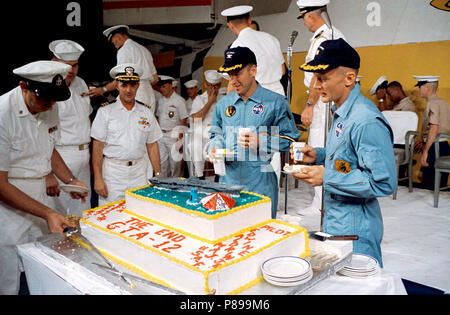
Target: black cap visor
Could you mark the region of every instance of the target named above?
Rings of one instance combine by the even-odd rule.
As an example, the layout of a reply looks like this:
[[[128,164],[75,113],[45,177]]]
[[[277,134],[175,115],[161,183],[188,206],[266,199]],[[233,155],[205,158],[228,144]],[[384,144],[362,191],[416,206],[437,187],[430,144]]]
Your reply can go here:
[[[39,97],[46,100],[60,101],[64,101],[70,98],[71,94],[69,89],[64,81],[60,86],[57,86],[52,83],[45,83],[33,81],[28,79],[26,82],[28,90],[31,90]]]

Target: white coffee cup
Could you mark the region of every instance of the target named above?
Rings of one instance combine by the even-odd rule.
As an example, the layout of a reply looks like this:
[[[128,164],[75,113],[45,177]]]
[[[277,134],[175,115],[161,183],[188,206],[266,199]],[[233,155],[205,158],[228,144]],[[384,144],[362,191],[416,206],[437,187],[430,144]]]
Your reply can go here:
[[[213,165],[214,166],[214,170],[215,174],[219,175],[220,176],[224,176],[226,175],[225,162],[223,158],[215,158]]]
[[[294,162],[298,162],[303,160],[303,157],[305,155],[301,152],[301,148],[305,147],[306,143],[304,142],[294,142],[293,145],[293,158]]]

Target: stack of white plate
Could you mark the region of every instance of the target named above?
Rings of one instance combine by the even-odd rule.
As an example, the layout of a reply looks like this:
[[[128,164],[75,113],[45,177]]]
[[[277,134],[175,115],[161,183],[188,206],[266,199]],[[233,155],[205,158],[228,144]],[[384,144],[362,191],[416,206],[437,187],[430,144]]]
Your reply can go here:
[[[349,263],[338,272],[343,275],[354,278],[364,278],[375,275],[379,270],[379,268],[377,260],[370,256],[361,254],[352,254],[352,258],[350,263]]]
[[[262,264],[261,268],[264,279],[269,283],[278,286],[297,286],[307,282],[313,277],[313,274],[310,263],[306,260],[295,256],[281,256],[268,259]]]

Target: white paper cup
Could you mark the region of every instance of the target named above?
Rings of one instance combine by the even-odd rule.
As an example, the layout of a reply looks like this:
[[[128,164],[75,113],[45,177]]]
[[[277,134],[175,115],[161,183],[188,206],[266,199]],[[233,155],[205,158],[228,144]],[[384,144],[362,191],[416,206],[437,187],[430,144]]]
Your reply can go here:
[[[303,160],[303,158],[304,154],[300,151],[301,149],[301,148],[305,147],[305,142],[294,142],[293,145],[293,158],[294,162],[298,162]]]
[[[214,169],[215,174],[216,174],[220,176],[225,176],[226,174],[225,163],[224,159],[220,158],[216,158],[213,163]]]
[[[241,127],[243,128],[239,128],[239,137],[243,137],[246,134],[251,132],[251,128],[247,128]]]

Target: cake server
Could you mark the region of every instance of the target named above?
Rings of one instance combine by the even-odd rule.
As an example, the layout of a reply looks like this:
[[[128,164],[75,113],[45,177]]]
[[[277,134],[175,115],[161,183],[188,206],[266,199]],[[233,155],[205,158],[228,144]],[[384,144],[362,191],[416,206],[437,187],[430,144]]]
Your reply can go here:
[[[113,269],[107,266],[105,266],[94,262],[91,264],[93,264],[111,273],[116,275],[123,276],[136,280],[151,286],[167,291],[174,294],[181,295],[185,295],[185,293],[165,286],[154,282],[150,280],[139,277],[134,275],[119,271],[117,269]]]
[[[315,231],[316,232],[310,231],[312,232],[308,232],[310,237],[321,241],[332,240],[338,240],[336,241],[343,240],[358,240],[360,236],[356,235],[331,235],[323,232],[319,232]]]
[[[93,245],[91,241],[90,241],[85,237],[81,234],[81,230],[74,227],[68,227],[64,228],[63,233],[68,237],[75,235],[81,239],[81,241],[85,242],[97,255],[101,257],[104,262],[113,270],[119,272],[99,250]],[[129,279],[128,279],[121,275],[121,279],[127,283],[132,287],[134,286]]]

